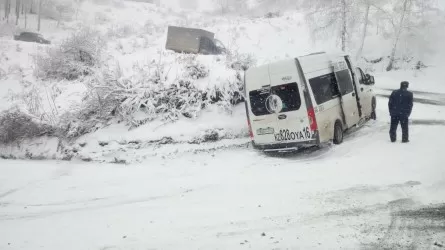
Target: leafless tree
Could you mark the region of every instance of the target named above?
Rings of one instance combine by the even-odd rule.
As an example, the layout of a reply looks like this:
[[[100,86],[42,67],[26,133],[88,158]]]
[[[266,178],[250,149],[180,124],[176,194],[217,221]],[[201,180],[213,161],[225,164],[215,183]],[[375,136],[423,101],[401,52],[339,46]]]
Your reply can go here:
[[[308,22],[312,29],[315,36],[320,34],[333,33],[337,35],[342,51],[346,51],[351,33],[352,28],[355,26],[359,11],[358,12],[359,5],[354,0],[309,0],[302,5],[308,10],[306,16]]]
[[[11,7],[11,0],[5,0],[4,18],[6,19],[6,22],[9,22],[9,18]]]
[[[15,12],[16,16],[16,25],[20,24],[19,23],[20,14],[21,6],[21,0],[16,0],[16,4],[15,8],[16,14]]]
[[[42,0],[39,0],[39,4],[38,15],[38,31],[40,31],[41,27],[41,22],[42,6]]]
[[[23,13],[25,21],[24,19],[24,26],[26,30],[27,27],[27,19],[28,13],[27,8],[29,5],[28,6],[28,1],[23,5],[24,7],[24,11]]]
[[[433,16],[429,14],[440,12],[437,8],[437,0],[395,0],[393,10],[388,13],[390,22],[393,29],[394,38],[389,62],[385,70],[389,71],[393,69],[400,40],[404,37],[417,37],[425,40],[425,32],[432,23]]]
[[[58,19],[57,26],[59,27],[64,14],[67,12],[71,11],[73,8],[71,1],[60,1],[56,3],[56,9],[58,13]]]
[[[33,0],[22,0],[22,14],[24,17],[24,25],[25,29],[27,28],[28,20],[28,14],[29,8],[31,8]]]
[[[30,0],[30,8],[29,13],[32,14],[36,14],[34,6],[35,6],[35,0]]]
[[[362,35],[361,36],[360,45],[356,55],[356,58],[359,59],[362,55],[364,47],[367,34],[368,30],[369,22],[370,11],[371,5],[371,1],[369,0],[364,0],[364,9],[365,9],[363,21]]]
[[[403,31],[406,17],[409,13],[408,13],[411,7],[412,1],[413,0],[403,0],[403,6],[400,13],[400,19],[396,27],[396,31],[390,57],[390,60],[386,70],[389,71],[393,69],[395,57],[397,49],[398,44]]]
[[[229,8],[229,0],[216,0],[216,2],[221,12],[221,14],[224,14],[228,12]]]

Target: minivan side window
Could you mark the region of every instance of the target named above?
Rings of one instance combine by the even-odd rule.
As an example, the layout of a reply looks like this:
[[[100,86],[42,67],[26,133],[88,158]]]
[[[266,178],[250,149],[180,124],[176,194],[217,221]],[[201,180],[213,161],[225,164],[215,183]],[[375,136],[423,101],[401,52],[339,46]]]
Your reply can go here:
[[[301,100],[298,85],[297,83],[288,83],[290,84],[285,84],[271,87],[270,89],[264,89],[254,90],[249,92],[249,97],[251,109],[252,113],[256,116],[261,116],[271,114],[268,108],[267,102],[270,95],[275,95],[279,96],[282,102],[282,108],[280,113],[282,113],[299,110],[301,106]]]
[[[347,69],[345,70],[344,70],[336,72],[337,82],[338,80],[339,89],[341,90],[341,94],[344,95],[348,94],[354,91],[354,89],[352,79],[350,73],[348,69]]]
[[[310,85],[317,104],[322,104],[333,99],[334,99],[339,96],[339,93],[336,80],[334,73],[329,73],[331,74],[327,74],[310,79],[309,82]]]

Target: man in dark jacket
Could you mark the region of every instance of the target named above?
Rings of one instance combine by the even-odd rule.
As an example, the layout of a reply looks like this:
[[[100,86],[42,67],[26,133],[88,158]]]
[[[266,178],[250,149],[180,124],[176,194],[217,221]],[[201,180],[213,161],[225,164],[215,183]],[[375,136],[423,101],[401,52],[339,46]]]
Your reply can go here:
[[[407,90],[409,85],[408,81],[402,81],[400,89],[393,91],[389,99],[388,105],[391,118],[390,137],[391,141],[395,143],[397,136],[397,128],[399,123],[401,124],[402,132],[402,142],[405,143],[409,142],[408,119],[411,114],[413,106],[413,93]]]

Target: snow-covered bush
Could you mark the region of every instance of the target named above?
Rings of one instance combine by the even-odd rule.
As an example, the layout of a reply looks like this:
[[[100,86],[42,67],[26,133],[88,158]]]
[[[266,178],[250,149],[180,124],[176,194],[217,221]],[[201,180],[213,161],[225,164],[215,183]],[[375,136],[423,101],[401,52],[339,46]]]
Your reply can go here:
[[[58,88],[56,84],[50,85],[40,82],[34,82],[22,81],[23,91],[15,93],[11,92],[9,96],[9,100],[14,103],[20,104],[21,109],[29,115],[38,120],[44,123],[54,125],[58,124],[58,109],[55,103],[55,100],[60,93],[60,89]]]
[[[235,70],[242,71],[244,71],[253,66],[257,63],[256,58],[251,54],[246,54],[235,52],[231,52],[227,54],[227,63],[229,67]]]
[[[135,66],[135,73],[130,76],[124,76],[119,69],[107,69],[93,82],[88,86],[93,93],[91,96],[96,96],[97,103],[101,101],[111,107],[116,104],[114,111],[122,117],[133,126],[138,126],[149,121],[159,118],[169,121],[173,121],[182,116],[189,117],[196,117],[198,114],[206,105],[204,92],[198,89],[188,80],[179,80],[177,84],[166,85],[163,70],[163,66],[154,62],[143,66]]]
[[[107,32],[107,37],[112,38],[125,38],[130,36],[135,33],[135,29],[132,25],[128,24],[117,24],[119,25],[114,25],[109,28]]]
[[[85,134],[93,132],[104,126],[110,117],[101,117],[97,111],[92,107],[85,106],[84,108],[78,112],[72,112],[66,113],[61,116],[59,127],[60,127],[60,135],[68,139],[77,138]]]
[[[189,141],[190,144],[199,144],[207,142],[214,142],[222,139],[224,135],[224,131],[221,129],[208,129],[203,132],[198,136]]]
[[[392,65],[392,70],[403,70],[414,69],[418,61],[412,56],[408,55],[403,55],[405,56],[398,57],[394,57]],[[388,57],[386,61],[387,62],[391,59]]]
[[[95,15],[95,23],[98,24],[105,24],[111,21],[111,20],[106,13],[102,12],[96,12]]]
[[[211,103],[217,104],[221,108],[226,112],[231,113],[232,111],[232,107],[244,101],[243,90],[243,83],[242,78],[240,73],[238,72],[235,80],[228,80],[222,84],[217,88],[209,90],[209,95],[211,99]]]
[[[18,29],[12,22],[10,23],[4,22],[0,22],[0,37],[9,36],[11,36],[16,33]]]
[[[143,27],[142,30],[144,34],[153,35],[159,34],[164,32],[165,28],[166,27],[161,26],[157,26],[150,20],[146,22]]]
[[[102,38],[97,31],[88,28],[84,28],[75,33],[65,40],[59,45],[47,49],[45,53],[41,53],[34,56],[36,68],[35,69],[35,74],[42,79],[61,79],[74,80],[84,76],[91,75],[94,67],[97,67],[101,61],[101,53],[105,44]]]
[[[6,71],[4,71],[4,70],[0,68],[0,80],[4,79],[5,77],[6,79],[7,73],[6,75]]]
[[[281,16],[281,13],[278,11],[271,11],[267,12],[264,16],[266,18],[276,18]]]
[[[196,61],[193,61],[185,65],[186,75],[186,77],[189,77],[195,80],[207,77],[209,75],[209,71],[206,66]]]
[[[30,116],[16,109],[0,112],[0,143],[6,144],[18,141],[24,139],[28,139],[46,135],[53,135],[56,130],[52,127],[48,125],[38,123]]]
[[[211,104],[215,104],[230,113],[232,106],[242,101],[242,75],[231,69],[233,75],[219,78],[211,81],[222,81],[217,84],[204,87],[198,83],[209,76],[210,70],[194,55],[179,55],[173,62],[165,63],[154,60],[144,65],[135,64],[131,73],[124,72],[119,65],[107,67],[88,84],[89,92],[88,99],[91,103],[86,107],[94,107],[93,110],[106,110],[99,115],[103,118],[112,116],[121,118],[133,127],[137,127],[155,119],[160,119],[167,122],[175,121],[181,117],[192,118],[198,117],[201,111]],[[225,68],[225,62],[219,62],[219,67]],[[175,68],[175,73],[171,72],[172,67]]]

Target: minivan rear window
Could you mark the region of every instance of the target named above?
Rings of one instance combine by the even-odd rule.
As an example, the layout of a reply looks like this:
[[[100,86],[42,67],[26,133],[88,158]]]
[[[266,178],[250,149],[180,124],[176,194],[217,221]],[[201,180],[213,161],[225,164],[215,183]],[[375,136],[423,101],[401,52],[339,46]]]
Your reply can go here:
[[[267,100],[270,95],[275,95],[279,96],[283,104],[282,109],[279,113],[282,113],[299,110],[301,106],[301,100],[298,85],[296,82],[292,83],[275,86],[269,88],[265,88],[258,90],[254,90],[249,92],[249,97],[251,109],[252,113],[256,116],[261,116],[271,114],[270,110],[268,109]]]
[[[263,88],[262,90],[258,90],[250,91],[249,94],[250,104],[252,113],[256,116],[261,116],[266,115],[271,113],[267,110],[266,103],[267,98],[270,96],[270,89],[264,90]]]

